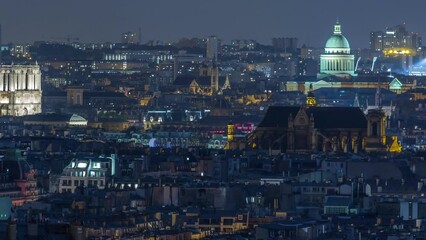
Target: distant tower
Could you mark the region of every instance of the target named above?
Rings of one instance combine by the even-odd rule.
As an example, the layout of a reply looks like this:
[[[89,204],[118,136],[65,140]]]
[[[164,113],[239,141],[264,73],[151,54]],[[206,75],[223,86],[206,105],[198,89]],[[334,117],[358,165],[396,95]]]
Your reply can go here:
[[[67,104],[71,106],[73,106],[77,105],[82,106],[83,104],[83,100],[84,90],[83,88],[75,87],[69,87],[66,89],[67,95]]]
[[[206,57],[208,61],[213,62],[217,62],[218,58],[219,41],[217,37],[215,36],[210,36],[207,38],[206,47]]]
[[[318,106],[316,99],[313,92],[313,88],[312,84],[310,84],[309,91],[307,96],[305,105],[306,107],[307,108],[315,106]]]
[[[234,130],[235,126],[231,121],[229,124],[228,122],[227,129],[227,142],[224,148],[226,150],[231,150],[232,148],[232,146],[231,145],[234,140]]]
[[[211,85],[210,89],[211,95],[217,94],[219,90],[219,69],[217,65],[215,64],[213,64],[211,71]]]
[[[359,99],[358,96],[358,92],[357,94],[356,92],[354,101],[353,106],[356,107],[360,107]]]
[[[382,97],[381,92],[381,83],[379,78],[377,85],[377,87],[375,97],[375,105],[377,108],[381,108]]]
[[[386,123],[386,116],[382,109],[370,109],[366,115],[368,123],[367,128],[366,146],[365,150],[368,152],[375,151],[382,151],[386,150],[386,137],[385,133]]]

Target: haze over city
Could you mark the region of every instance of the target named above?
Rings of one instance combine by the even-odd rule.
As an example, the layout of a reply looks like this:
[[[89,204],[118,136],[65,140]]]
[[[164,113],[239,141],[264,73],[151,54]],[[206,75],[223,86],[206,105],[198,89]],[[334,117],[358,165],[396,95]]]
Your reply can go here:
[[[30,43],[37,40],[53,40],[70,35],[78,38],[84,42],[118,41],[120,33],[126,31],[138,31],[140,26],[142,43],[153,39],[171,43],[183,37],[200,37],[215,35],[226,41],[241,38],[253,39],[265,44],[273,37],[286,36],[298,37],[300,42],[316,47],[322,46],[331,30],[329,26],[339,18],[344,25],[344,30],[354,48],[368,47],[368,32],[403,23],[409,25],[411,31],[425,33],[426,28],[423,24],[426,2],[421,0],[411,0],[402,2],[398,0],[374,1],[365,0],[349,1],[332,0],[318,1],[311,0],[289,1],[273,0],[269,1],[231,0],[200,1],[196,0],[131,0],[127,1],[105,0],[79,0],[67,1],[45,0],[37,1],[21,0],[3,1],[0,10],[0,21],[3,27],[3,42],[11,42]]]
[[[76,0],[72,1],[44,0],[4,0],[0,7],[0,239],[15,240],[57,239],[62,240],[323,240],[426,240],[426,46],[422,38],[426,31],[424,17],[425,1],[368,0],[209,0]]]

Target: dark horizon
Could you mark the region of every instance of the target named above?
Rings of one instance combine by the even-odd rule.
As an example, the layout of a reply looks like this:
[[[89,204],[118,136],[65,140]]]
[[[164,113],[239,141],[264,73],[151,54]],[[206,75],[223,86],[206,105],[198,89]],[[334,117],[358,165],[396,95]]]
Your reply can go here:
[[[265,44],[270,44],[273,37],[298,37],[300,46],[304,44],[316,47],[322,47],[330,34],[337,17],[342,24],[343,34],[348,38],[352,48],[367,48],[369,43],[369,33],[406,22],[408,31],[424,33],[426,28],[422,23],[422,11],[426,6],[426,2],[410,1],[403,5],[398,0],[376,1],[372,2],[366,0],[342,2],[337,0],[321,1],[274,1],[263,2],[240,0],[227,1],[223,0],[201,2],[194,0],[171,1],[173,0],[141,1],[131,0],[126,2],[107,0],[101,1],[97,0],[89,1],[78,0],[63,2],[48,0],[36,1],[15,0],[3,2],[0,12],[0,23],[3,28],[3,43],[31,43],[35,41],[59,41],[68,38],[79,38],[81,42],[120,42],[120,33],[129,31],[138,32],[140,27],[142,44],[152,39],[167,42],[174,42],[181,38],[203,37],[215,35],[227,42],[233,39],[253,39]]]

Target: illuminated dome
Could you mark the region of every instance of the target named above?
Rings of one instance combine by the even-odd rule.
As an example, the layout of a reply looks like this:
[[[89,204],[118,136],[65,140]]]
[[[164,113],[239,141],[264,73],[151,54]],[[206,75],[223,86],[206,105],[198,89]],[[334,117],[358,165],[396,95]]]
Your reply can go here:
[[[328,39],[326,43],[325,48],[341,48],[346,49],[350,48],[350,46],[348,40],[343,35],[339,34],[334,34],[336,35],[333,35]]]
[[[87,126],[87,120],[79,115],[75,114],[74,114],[70,117],[69,121],[69,125],[82,126]]]
[[[350,45],[346,37],[342,35],[341,26],[338,21],[334,26],[333,35],[329,37],[326,43],[324,51],[320,58],[320,72],[319,76],[327,76],[331,75],[344,77],[351,76],[356,76],[354,66],[354,57],[351,53]]]
[[[332,36],[330,36],[326,43],[325,48],[325,53],[333,54],[338,53],[343,53],[350,54],[350,46],[348,41],[345,36],[342,35],[341,26],[339,23],[336,23],[334,27],[334,31]]]

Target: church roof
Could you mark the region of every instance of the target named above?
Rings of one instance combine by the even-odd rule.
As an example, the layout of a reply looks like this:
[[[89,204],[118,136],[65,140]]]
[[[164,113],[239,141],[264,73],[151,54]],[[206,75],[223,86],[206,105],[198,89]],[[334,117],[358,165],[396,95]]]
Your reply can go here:
[[[308,115],[313,114],[314,118],[314,124],[315,128],[367,128],[367,120],[364,114],[360,108],[354,107],[312,107],[307,110]]]
[[[210,86],[211,84],[211,77],[209,76],[177,76],[175,80],[173,84],[173,85],[182,86],[189,86],[194,79],[200,86]],[[226,79],[226,77],[224,76],[219,76],[219,86],[221,86],[225,83]]]
[[[309,117],[312,114],[314,118],[314,124],[315,128],[322,129],[349,128],[367,128],[367,120],[364,114],[360,108],[350,107],[311,107],[305,110]],[[277,127],[284,128],[288,128],[288,118],[290,114],[295,118],[301,107],[287,106],[272,106],[268,108],[267,112],[258,127],[268,127],[272,128]]]
[[[294,117],[295,117],[300,109],[300,107],[290,106],[270,106],[267,111],[263,119],[260,123],[258,127],[275,127],[286,128],[288,125],[288,118],[290,114]]]

